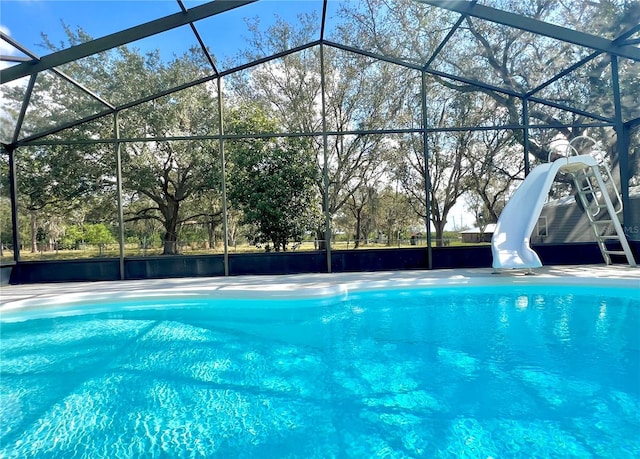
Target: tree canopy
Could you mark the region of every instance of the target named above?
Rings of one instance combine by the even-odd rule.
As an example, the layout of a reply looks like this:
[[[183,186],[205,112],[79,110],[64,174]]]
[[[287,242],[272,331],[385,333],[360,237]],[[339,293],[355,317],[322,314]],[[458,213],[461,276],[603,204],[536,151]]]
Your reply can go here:
[[[229,200],[243,213],[242,222],[249,225],[253,231],[250,237],[253,243],[272,243],[274,251],[286,251],[289,241],[300,241],[306,231],[315,227],[319,219],[318,202],[315,191],[318,169],[314,162],[315,154],[312,143],[308,138],[284,137],[283,138],[251,139],[230,142],[230,174]],[[245,133],[249,130],[258,128],[275,132],[278,126],[269,119],[256,106],[245,106],[234,110],[230,115],[229,129],[237,134]]]

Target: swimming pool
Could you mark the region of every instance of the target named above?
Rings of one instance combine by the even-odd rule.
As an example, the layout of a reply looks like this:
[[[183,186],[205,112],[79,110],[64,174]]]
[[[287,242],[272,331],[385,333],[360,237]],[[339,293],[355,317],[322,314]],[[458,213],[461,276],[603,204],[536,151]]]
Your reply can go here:
[[[265,289],[240,299],[233,292],[211,297],[189,289],[118,294],[118,302],[106,301],[110,295],[87,294],[81,307],[58,295],[42,300],[48,307],[30,309],[26,303],[2,314],[2,354],[0,450],[1,457],[440,457],[637,457],[640,453],[640,304],[635,283],[608,284],[606,288],[589,287],[587,280],[578,286],[544,282],[485,286],[483,282],[416,288],[397,282],[365,282],[357,289],[322,284],[303,297],[275,294],[262,301]]]

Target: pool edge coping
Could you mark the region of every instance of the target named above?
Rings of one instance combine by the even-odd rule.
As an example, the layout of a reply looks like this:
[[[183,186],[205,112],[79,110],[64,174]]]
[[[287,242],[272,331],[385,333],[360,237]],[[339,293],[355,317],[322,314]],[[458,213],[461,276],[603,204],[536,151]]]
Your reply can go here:
[[[367,290],[435,288],[494,286],[558,285],[581,286],[599,286],[613,288],[640,288],[640,269],[621,271],[619,267],[550,267],[544,271],[529,275],[523,270],[502,271],[498,274],[486,269],[414,271],[395,271],[356,273],[310,274],[275,276],[250,276],[203,278],[162,279],[135,281],[88,283],[49,284],[35,289],[34,293],[6,301],[0,301],[0,321],[4,321],[4,316],[21,313],[38,308],[51,308],[62,305],[75,305],[103,303],[116,300],[120,301],[161,298],[197,299],[201,298],[238,299],[290,299],[294,291],[299,299],[332,298]]]

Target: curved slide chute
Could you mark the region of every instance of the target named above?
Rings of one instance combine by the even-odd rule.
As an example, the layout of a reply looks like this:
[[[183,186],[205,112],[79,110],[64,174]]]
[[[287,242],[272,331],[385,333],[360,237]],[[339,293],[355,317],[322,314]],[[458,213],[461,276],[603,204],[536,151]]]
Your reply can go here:
[[[550,189],[559,171],[572,171],[594,168],[596,172],[599,166],[595,158],[589,155],[580,155],[561,158],[553,162],[540,165],[533,169],[522,183],[508,202],[500,216],[492,238],[493,268],[537,268],[543,266],[536,252],[530,248],[530,236],[537,222]]]

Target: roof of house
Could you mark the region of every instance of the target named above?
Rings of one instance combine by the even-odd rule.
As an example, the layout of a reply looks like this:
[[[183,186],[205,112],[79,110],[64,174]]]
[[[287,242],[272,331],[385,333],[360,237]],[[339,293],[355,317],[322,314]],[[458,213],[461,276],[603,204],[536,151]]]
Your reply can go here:
[[[496,224],[491,223],[493,224],[487,224],[483,231],[479,227],[469,229],[464,231],[461,231],[460,234],[482,234],[493,233],[495,230]]]

